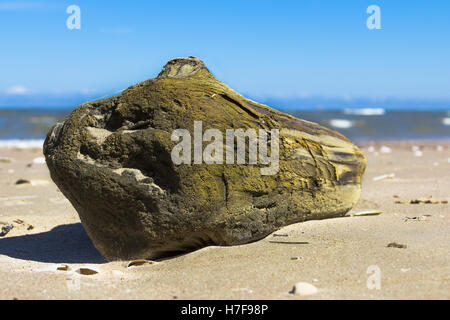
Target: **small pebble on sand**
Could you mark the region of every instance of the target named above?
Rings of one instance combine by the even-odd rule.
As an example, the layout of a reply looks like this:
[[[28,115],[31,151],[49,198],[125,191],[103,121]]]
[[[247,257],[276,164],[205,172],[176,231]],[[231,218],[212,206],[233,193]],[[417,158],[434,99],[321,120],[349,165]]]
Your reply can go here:
[[[128,268],[133,267],[147,265],[157,263],[154,261],[142,259],[138,259],[140,260],[134,260],[129,262],[127,266]]]
[[[407,245],[395,243],[396,242],[391,242],[393,243],[390,243],[386,246],[389,248],[401,248],[406,249],[407,247]]]
[[[410,217],[405,217],[405,222],[408,221],[428,221],[431,216],[432,215],[424,215],[420,216]]]
[[[77,269],[76,268],[75,272],[82,275],[94,275],[100,272],[101,271],[97,268],[93,267],[81,267]]]
[[[24,179],[21,179],[17,180],[15,184],[18,185],[27,184],[31,184],[31,181]]]
[[[46,180],[36,180],[18,179],[15,184],[18,185],[31,184],[29,185],[36,186],[45,186],[50,184],[50,181]]]
[[[44,272],[50,272],[63,271],[67,271],[71,270],[70,266],[65,264],[53,264],[55,265],[46,266],[41,268],[35,269],[33,269],[33,272],[39,272],[37,273]]]
[[[291,293],[295,295],[304,296],[315,295],[318,291],[318,290],[314,285],[304,282],[299,282],[295,284],[291,292]]]
[[[62,265],[58,265],[56,268],[57,271],[67,271],[71,270],[70,266],[65,264],[60,264]]]
[[[4,226],[1,229],[0,233],[0,237],[3,237],[7,235],[14,227],[12,224],[8,224]]]
[[[442,199],[444,200],[430,199],[413,199],[409,200],[398,200],[394,202],[397,204],[447,204],[448,202],[448,200]]]

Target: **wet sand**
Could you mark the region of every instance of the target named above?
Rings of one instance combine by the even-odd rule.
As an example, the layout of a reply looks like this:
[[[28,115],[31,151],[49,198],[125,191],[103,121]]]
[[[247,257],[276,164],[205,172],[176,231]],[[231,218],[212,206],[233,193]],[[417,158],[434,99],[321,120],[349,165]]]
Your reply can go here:
[[[40,149],[0,149],[0,228],[10,225],[14,227],[5,235],[0,237],[0,299],[450,299],[450,161],[450,140],[431,142],[378,142],[361,146],[368,159],[368,166],[363,182],[363,189],[360,201],[348,217],[295,224],[284,228],[260,241],[246,245],[231,247],[209,247],[184,255],[141,266],[127,268],[128,261],[106,263],[96,250],[85,233],[76,212],[52,182],[45,164],[31,164],[34,158],[43,157]],[[301,281],[313,284],[318,290],[317,294],[305,297],[297,296],[290,293],[294,284]],[[100,272],[94,275],[80,275],[73,271],[81,267],[92,267]],[[380,210],[382,214],[371,216],[351,216],[365,210]],[[66,264],[71,268],[67,271],[55,270],[57,264]],[[16,185],[19,178],[33,182]],[[411,200],[422,200],[417,204],[410,204]],[[372,287],[378,283],[380,288]]]

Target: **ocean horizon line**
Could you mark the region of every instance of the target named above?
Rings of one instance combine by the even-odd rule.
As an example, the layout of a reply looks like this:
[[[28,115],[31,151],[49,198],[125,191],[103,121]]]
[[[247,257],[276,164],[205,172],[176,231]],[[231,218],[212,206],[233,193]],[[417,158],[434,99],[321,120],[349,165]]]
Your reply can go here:
[[[308,107],[277,107],[272,104],[265,104],[270,107],[280,111],[332,111],[374,109],[381,109],[385,111],[402,111],[409,112],[407,111],[435,112],[450,111],[450,104],[447,106],[443,106],[429,107],[425,106],[421,107],[390,107],[376,106],[372,107],[362,106],[358,107],[350,106],[334,107],[336,106],[328,107],[324,106]],[[0,106],[0,111],[26,111],[47,110],[52,111],[56,110],[65,111],[70,111],[75,109],[80,105],[74,106]]]
[[[411,110],[374,107],[376,108],[347,108],[314,108],[277,109],[301,119],[319,124],[338,131],[355,141],[368,140],[383,140],[434,139],[450,139],[450,108],[440,109],[421,109]],[[58,122],[64,121],[74,109],[69,107],[51,108],[22,108],[16,109],[0,109],[0,136],[1,146],[24,144],[34,146],[41,143],[52,126]]]

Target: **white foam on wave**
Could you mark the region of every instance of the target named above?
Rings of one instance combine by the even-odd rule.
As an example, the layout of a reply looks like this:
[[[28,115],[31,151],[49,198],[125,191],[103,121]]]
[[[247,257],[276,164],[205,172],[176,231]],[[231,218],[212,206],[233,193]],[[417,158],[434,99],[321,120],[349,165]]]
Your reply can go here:
[[[447,118],[442,118],[442,123],[445,125],[450,126],[450,117],[445,117]]]
[[[17,139],[13,139],[11,140],[0,140],[0,148],[17,148],[21,149],[38,148],[42,148],[43,146],[44,140],[40,139],[35,139],[23,140]]]
[[[385,114],[385,110],[382,108],[356,108],[354,109],[348,108],[343,110],[344,114],[351,115],[373,116],[380,116]]]
[[[329,122],[331,126],[336,128],[345,129],[351,128],[354,124],[354,122],[350,120],[344,119],[330,119]]]

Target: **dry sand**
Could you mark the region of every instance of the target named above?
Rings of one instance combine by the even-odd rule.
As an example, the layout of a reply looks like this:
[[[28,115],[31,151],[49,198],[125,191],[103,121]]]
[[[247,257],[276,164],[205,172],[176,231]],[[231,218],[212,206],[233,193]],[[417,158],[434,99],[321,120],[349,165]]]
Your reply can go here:
[[[34,158],[43,156],[41,150],[0,149],[0,158],[11,157],[12,163],[0,159],[0,228],[9,223],[15,227],[0,239],[0,299],[307,299],[450,299],[450,204],[399,204],[394,202],[399,201],[433,197],[439,201],[450,200],[450,141],[435,142],[387,142],[374,144],[376,151],[369,150],[370,143],[361,147],[368,157],[368,167],[364,178],[361,199],[353,212],[373,209],[383,211],[379,216],[356,216],[295,224],[282,229],[262,240],[248,245],[229,247],[210,247],[188,254],[141,266],[127,268],[127,262],[106,263],[92,245],[80,223],[76,212],[51,181],[45,163],[27,166]],[[318,288],[317,294],[309,297],[299,297],[289,293],[295,283],[300,281],[312,284]],[[80,267],[96,267],[100,273],[93,275],[80,275],[72,271]],[[71,271],[52,271],[56,264],[68,264]],[[423,156],[417,158],[411,148],[420,145]],[[16,185],[18,179],[34,180],[35,184]],[[372,178],[393,173],[393,178],[376,181]],[[379,278],[380,288],[368,289],[367,280],[374,285]],[[391,153],[380,153],[381,145],[391,147]],[[406,248],[387,247],[389,243],[406,244]]]

